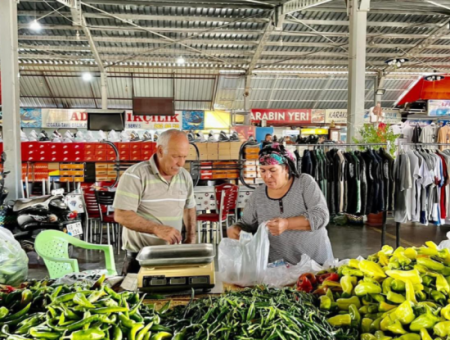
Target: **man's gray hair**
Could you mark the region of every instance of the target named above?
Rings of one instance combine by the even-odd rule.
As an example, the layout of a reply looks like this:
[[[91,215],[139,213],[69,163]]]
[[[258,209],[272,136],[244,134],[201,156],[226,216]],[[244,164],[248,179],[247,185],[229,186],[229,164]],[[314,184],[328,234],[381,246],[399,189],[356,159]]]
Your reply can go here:
[[[157,146],[161,146],[166,154],[168,146],[171,138],[176,136],[181,135],[185,136],[187,138],[185,133],[182,131],[175,129],[169,129],[165,131],[158,137],[157,144]]]

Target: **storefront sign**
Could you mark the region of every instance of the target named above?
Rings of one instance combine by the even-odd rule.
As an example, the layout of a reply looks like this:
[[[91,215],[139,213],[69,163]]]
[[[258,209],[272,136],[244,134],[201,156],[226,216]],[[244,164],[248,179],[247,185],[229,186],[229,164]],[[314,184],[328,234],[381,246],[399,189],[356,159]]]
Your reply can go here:
[[[428,100],[428,115],[431,116],[441,116],[450,115],[450,100]]]
[[[87,110],[75,110],[53,109],[42,109],[42,127],[47,128],[87,128],[87,119],[88,115]],[[176,112],[175,116],[134,116],[131,111],[126,111],[126,129],[137,129],[154,130],[174,128],[177,129],[181,129],[181,112]]]
[[[347,124],[347,109],[336,109],[334,110],[326,110],[325,118],[325,122],[328,124],[332,123],[334,120],[334,123],[339,124]]]
[[[314,109],[313,111],[312,109],[311,122],[313,124],[321,124],[325,123],[325,118],[326,110],[318,109]]]
[[[307,124],[311,123],[311,109],[301,109],[297,110],[285,109],[251,109],[251,117],[252,123],[258,123],[263,120],[267,121],[267,125],[274,124],[280,124],[287,125],[303,123]]]

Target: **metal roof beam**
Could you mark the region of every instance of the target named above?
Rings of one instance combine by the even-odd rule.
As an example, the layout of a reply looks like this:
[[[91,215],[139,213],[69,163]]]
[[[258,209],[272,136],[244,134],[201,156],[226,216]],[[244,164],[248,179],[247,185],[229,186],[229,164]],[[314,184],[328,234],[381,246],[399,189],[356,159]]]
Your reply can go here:
[[[403,27],[401,28],[408,27],[434,27],[439,23],[421,22],[390,22],[386,21],[376,22],[372,22],[368,21],[367,26],[370,27]],[[301,19],[302,22],[309,25],[320,26],[349,26],[349,21],[345,20],[321,20]],[[294,20],[286,19],[284,23],[295,24],[299,24]]]
[[[120,15],[121,18],[128,20],[160,21],[172,21],[170,22],[179,21],[206,22],[240,22],[263,23],[270,21],[266,18],[249,18],[247,17],[240,20],[239,16],[232,17],[232,16],[227,17],[217,16],[197,16],[157,15],[135,14],[130,14],[118,12],[117,13],[111,12],[112,15]],[[40,17],[44,16],[49,17],[60,17],[60,14],[49,11],[36,11],[36,15],[34,11],[19,11],[17,16],[34,17]],[[103,19],[107,19],[112,20],[111,17],[105,14],[92,12],[84,12],[83,14],[86,18]],[[70,13],[64,10],[63,14],[70,15]]]
[[[81,18],[82,22],[82,28],[84,33],[88,39],[89,44],[93,55],[101,72],[105,72],[105,69],[101,58],[89,29],[87,26],[84,16]]]

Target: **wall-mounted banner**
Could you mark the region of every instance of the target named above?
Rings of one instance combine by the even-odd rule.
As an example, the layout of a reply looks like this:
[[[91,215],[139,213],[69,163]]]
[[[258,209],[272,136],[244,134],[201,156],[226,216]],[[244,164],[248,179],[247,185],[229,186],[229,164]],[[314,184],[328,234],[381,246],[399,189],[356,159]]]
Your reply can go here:
[[[290,109],[251,109],[251,119],[252,123],[258,123],[263,120],[267,120],[267,125],[276,124],[280,124],[287,125],[303,123],[307,124],[311,123],[311,109],[300,109],[296,110]]]
[[[40,128],[42,125],[42,118],[41,109],[25,108],[21,108],[20,111],[21,123],[21,127],[30,128]]]
[[[320,124],[325,123],[325,120],[326,110],[320,109],[313,109],[312,112],[311,119],[311,123],[314,124]]]
[[[325,119],[325,123],[329,124],[333,121],[337,124],[347,124],[347,109],[335,109],[333,110],[326,110]]]
[[[428,100],[428,115],[431,116],[441,116],[450,115],[450,100]]]
[[[42,109],[42,127],[47,128],[87,128],[87,123],[88,111],[83,109],[79,110],[53,109]],[[126,112],[126,129],[133,129],[156,130],[173,128],[177,129],[181,129],[181,112],[176,112],[175,116],[133,116],[132,111],[128,110]]]
[[[182,128],[184,130],[204,130],[205,115],[204,111],[182,111],[182,121],[183,119]]]
[[[402,118],[399,110],[387,108],[383,108],[382,111],[383,117],[382,122],[390,125],[400,123]],[[370,110],[365,110],[364,119],[364,123],[370,123]]]

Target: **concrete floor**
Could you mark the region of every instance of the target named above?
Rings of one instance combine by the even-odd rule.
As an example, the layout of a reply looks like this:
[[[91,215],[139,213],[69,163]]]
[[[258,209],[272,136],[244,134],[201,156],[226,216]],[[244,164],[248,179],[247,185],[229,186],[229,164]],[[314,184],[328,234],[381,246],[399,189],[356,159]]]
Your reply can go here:
[[[360,255],[365,256],[375,253],[380,249],[381,243],[381,229],[367,226],[342,226],[330,225],[328,228],[329,235],[333,249],[334,256],[340,259],[354,258]],[[419,246],[430,240],[438,244],[443,240],[447,239],[446,235],[450,230],[450,225],[438,227],[431,225],[427,226],[408,224],[401,225],[400,245],[406,247],[415,246]],[[103,257],[100,252],[79,250],[71,256],[78,258],[80,270],[84,270],[104,268]],[[29,259],[29,278],[40,279],[45,278],[48,274],[42,259],[38,259],[36,253],[28,253]],[[395,224],[392,219],[388,219],[386,239],[387,244],[395,247]],[[118,272],[120,273],[123,264],[124,252],[119,255],[115,254],[116,266]]]

